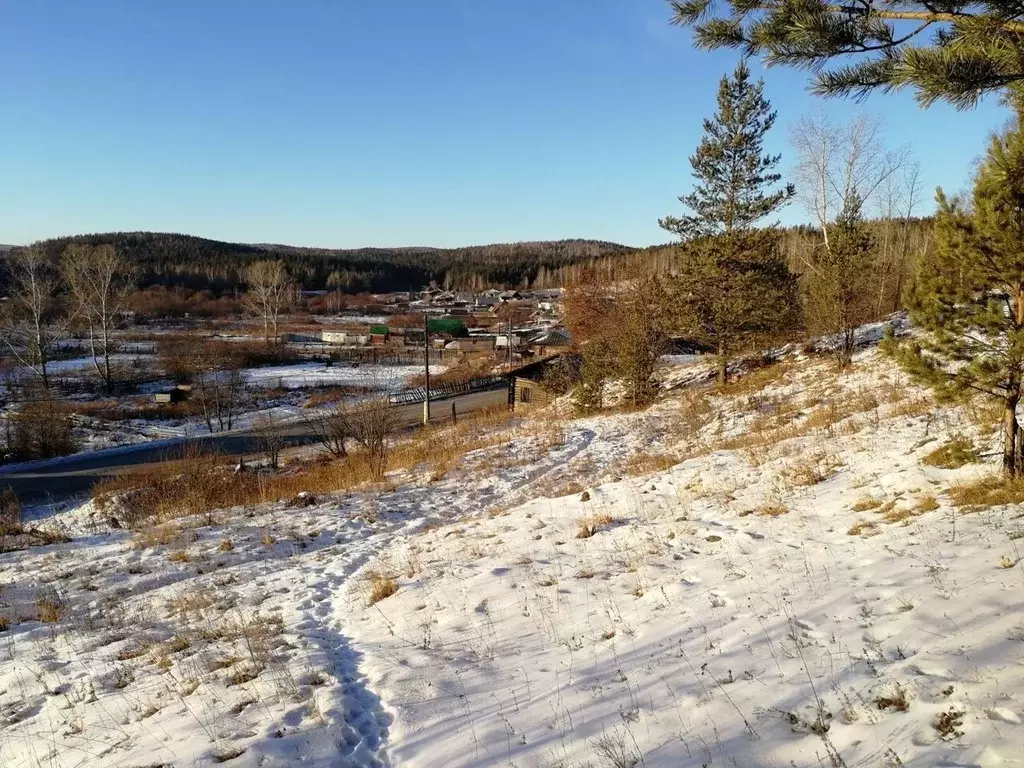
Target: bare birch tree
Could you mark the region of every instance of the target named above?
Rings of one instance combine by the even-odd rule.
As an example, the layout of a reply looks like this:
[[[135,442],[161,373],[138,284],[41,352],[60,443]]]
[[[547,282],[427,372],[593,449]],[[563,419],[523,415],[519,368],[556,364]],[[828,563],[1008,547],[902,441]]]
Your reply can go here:
[[[264,339],[267,344],[277,344],[279,336],[278,329],[281,314],[288,304],[293,288],[283,261],[274,261],[266,260],[253,263],[246,268],[243,275],[248,289],[244,299],[245,309],[261,319],[264,330]]]
[[[58,343],[66,334],[72,318],[71,314],[62,308],[56,296],[58,286],[57,271],[39,248],[30,248],[13,252],[9,260],[9,290],[7,299],[0,308],[0,325],[4,342],[18,361],[36,374],[45,389],[49,391],[50,381],[48,367]]]
[[[922,186],[920,164],[912,159],[883,183],[878,192],[875,208],[876,214],[881,220],[882,233],[879,241],[878,288],[876,315],[897,311],[900,307],[906,281],[913,269],[911,246],[911,229],[914,213],[921,200]]]
[[[896,200],[885,195],[896,188],[895,182],[911,164],[907,150],[892,151],[885,146],[881,121],[857,115],[847,123],[835,124],[824,118],[804,118],[791,129],[791,141],[797,153],[795,176],[798,180],[799,198],[821,232],[821,242],[800,254],[807,324],[812,332],[826,335],[840,367],[848,366],[852,360],[856,327],[878,317],[881,302],[876,300],[884,272],[877,268],[880,250],[876,239],[863,223],[862,212],[880,198],[896,206]],[[885,251],[882,258],[887,259],[892,255]]]
[[[114,374],[111,363],[111,355],[115,348],[114,331],[126,305],[129,294],[134,284],[134,271],[119,256],[111,245],[93,247],[85,245],[71,245],[64,251],[61,267],[77,320],[83,324],[88,335],[90,353],[95,371],[102,381],[107,394],[113,394]]]
[[[907,149],[891,150],[885,146],[882,120],[857,114],[847,122],[835,123],[823,117],[805,117],[790,128],[790,141],[798,156],[794,171],[798,198],[821,232],[826,249],[829,245],[829,228],[856,199],[861,209],[866,210],[874,207],[876,194],[895,175],[901,172],[911,160]]]

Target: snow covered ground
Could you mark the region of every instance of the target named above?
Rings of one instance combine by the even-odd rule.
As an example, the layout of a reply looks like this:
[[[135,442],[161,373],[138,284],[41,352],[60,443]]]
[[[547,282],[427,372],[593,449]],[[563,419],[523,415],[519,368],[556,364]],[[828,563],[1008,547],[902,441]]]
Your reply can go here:
[[[241,373],[248,384],[270,387],[295,388],[318,386],[358,386],[377,391],[393,391],[403,388],[409,378],[423,372],[422,366],[383,365],[365,364],[355,365],[340,363],[328,366],[321,363],[309,362],[282,366],[274,366],[248,369]],[[437,373],[443,372],[444,366],[435,366],[431,369]]]
[[[90,504],[49,521],[72,541],[0,555],[0,612],[10,624],[0,636],[0,766],[499,766],[850,766],[1006,766],[1024,763],[1024,570],[1018,554],[1024,523],[1019,506],[955,509],[945,493],[951,485],[992,471],[985,463],[943,470],[921,460],[953,437],[971,437],[983,452],[994,449],[991,433],[968,409],[936,407],[875,351],[867,351],[853,372],[838,377],[820,358],[755,372],[724,396],[678,386],[702,378],[700,363],[665,368],[675,389],[648,411],[571,420],[554,408],[495,427],[490,446],[466,454],[445,472],[425,465],[391,477],[385,486],[329,497],[222,511],[213,519],[184,519],[138,535],[108,528]]]
[[[302,407],[307,395],[297,390],[331,386],[361,388],[369,392],[397,391],[406,387],[411,377],[422,373],[422,367],[366,364],[354,365],[343,363],[327,366],[322,363],[307,362],[285,365],[245,369],[242,373],[245,383],[258,391],[257,400],[259,407],[245,410],[233,419],[233,430],[251,429],[260,419],[268,418],[278,421],[297,420],[314,412]],[[152,420],[148,419],[110,420],[82,416],[76,418],[76,436],[79,446],[79,453],[139,444],[162,439],[193,436],[207,433],[207,427],[201,418]],[[92,364],[90,359],[61,360],[61,372],[74,371]],[[171,386],[171,381],[167,380],[146,385],[145,389],[155,391]],[[275,388],[295,391],[271,398],[266,395],[266,390]],[[442,373],[445,366],[432,366],[432,373]]]

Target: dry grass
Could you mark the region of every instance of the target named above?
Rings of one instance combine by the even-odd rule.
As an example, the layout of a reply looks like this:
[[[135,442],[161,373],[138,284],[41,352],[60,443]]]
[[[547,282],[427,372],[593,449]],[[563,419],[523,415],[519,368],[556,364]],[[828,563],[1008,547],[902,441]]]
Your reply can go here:
[[[609,528],[617,522],[616,518],[606,513],[601,513],[586,517],[578,520],[578,526],[577,539],[583,539],[590,538],[603,529]]]
[[[8,630],[10,625],[9,619],[5,615],[0,615],[0,632],[4,632]]]
[[[759,393],[769,386],[781,384],[787,380],[792,372],[794,367],[792,363],[787,361],[766,363],[762,362],[760,366],[746,372],[730,381],[723,389],[723,393],[729,395],[741,395]]]
[[[368,589],[368,605],[373,605],[393,595],[398,591],[399,587],[397,580],[392,576],[375,571],[371,571],[367,573]]]
[[[842,464],[835,456],[820,452],[801,459],[795,463],[782,474],[794,487],[805,487],[819,484],[831,478]]]
[[[905,712],[909,710],[910,704],[906,689],[901,685],[897,683],[888,695],[881,695],[875,699],[875,703],[879,710],[884,710],[891,709],[901,712]]]
[[[980,460],[978,453],[973,443],[969,438],[962,436],[957,436],[923,457],[922,462],[927,465],[947,469],[957,469],[971,463],[976,463]]]
[[[35,601],[37,612],[37,618],[44,623],[56,623],[61,621],[65,617],[67,609],[67,605],[61,596],[52,588],[43,588],[37,595]]]
[[[641,451],[630,456],[626,463],[624,473],[628,476],[641,476],[663,471],[675,466],[682,460],[678,457],[668,453],[647,452]]]
[[[669,421],[668,426],[669,431],[674,437],[682,439],[691,439],[695,436],[706,426],[717,418],[718,413],[707,394],[703,392],[690,392],[681,398],[678,411],[675,418]]]
[[[169,524],[150,527],[133,534],[131,541],[132,548],[140,550],[172,545],[180,547],[198,540],[198,534],[192,529]]]
[[[877,523],[870,521],[856,521],[848,530],[848,535],[855,536],[873,532],[877,529]]]
[[[789,510],[783,505],[774,503],[770,503],[762,506],[756,510],[755,515],[763,517],[778,517],[789,513]]]
[[[911,418],[915,418],[932,413],[935,409],[935,405],[933,399],[926,395],[922,395],[915,397],[909,397],[894,404],[890,412],[892,416]]]
[[[1024,478],[1015,478],[1009,479],[997,474],[992,474],[970,482],[955,485],[949,489],[949,498],[955,506],[972,507],[982,507],[1024,503]]]
[[[210,515],[213,511],[295,498],[299,493],[324,494],[365,486],[375,481],[371,466],[361,454],[333,461],[320,460],[291,467],[279,474],[232,473],[229,461],[216,455],[193,452],[179,459],[125,472],[97,483],[93,490],[93,497],[104,514],[115,518],[125,527],[138,528],[183,517]],[[469,414],[455,426],[449,424],[424,428],[397,443],[389,453],[387,471],[405,470],[421,465],[428,465],[434,475],[442,476],[469,452],[492,446],[507,440],[507,433],[499,428],[510,423],[512,416],[504,407]],[[159,527],[144,530],[137,540],[140,548],[179,543],[173,530]]]
[[[862,497],[850,508],[855,512],[864,512],[877,509],[884,504],[881,500],[871,497]]]

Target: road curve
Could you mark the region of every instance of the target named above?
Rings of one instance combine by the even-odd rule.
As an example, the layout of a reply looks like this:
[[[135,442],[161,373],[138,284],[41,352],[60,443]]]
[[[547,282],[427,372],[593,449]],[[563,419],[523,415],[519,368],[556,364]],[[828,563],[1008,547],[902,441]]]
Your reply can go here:
[[[16,465],[0,473],[0,488],[11,487],[23,504],[57,502],[86,493],[98,479],[115,474],[131,467],[157,463],[181,456],[184,448],[194,446],[225,455],[251,457],[261,453],[259,438],[251,432],[232,432],[187,438],[169,442],[162,439],[157,447],[141,444],[135,449],[114,453],[95,452],[66,457],[50,464],[43,463],[19,470]],[[457,413],[464,413],[507,404],[507,389],[501,388],[431,402],[431,420],[442,420],[451,417],[451,404],[455,403]],[[312,444],[317,440],[306,423],[295,423],[283,427],[285,447],[289,448]],[[402,425],[408,427],[421,423],[423,407],[420,403],[396,407]]]

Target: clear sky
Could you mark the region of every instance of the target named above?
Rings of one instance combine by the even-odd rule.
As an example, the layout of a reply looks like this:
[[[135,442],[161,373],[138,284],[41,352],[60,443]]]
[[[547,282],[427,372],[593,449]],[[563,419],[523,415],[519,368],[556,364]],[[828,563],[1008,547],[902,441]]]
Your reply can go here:
[[[669,26],[665,0],[91,0],[0,0],[0,243],[22,243],[62,234],[124,230],[174,231],[227,240],[338,247],[369,245],[453,245],[584,236],[643,246],[672,239],[656,226],[658,217],[681,209],[675,198],[691,186],[688,159],[700,138],[702,117],[712,113],[718,78],[736,64],[734,54],[694,52],[687,31]],[[857,110],[884,115],[891,144],[912,143],[922,164],[927,188],[962,189],[990,131],[1008,118],[994,103],[964,114],[942,106],[921,112],[908,94],[872,96],[864,105],[812,98],[803,73],[775,68],[765,73],[767,94],[780,113],[771,145],[788,159],[787,124],[818,108],[840,118]],[[785,223],[804,220],[795,205],[782,216]]]

